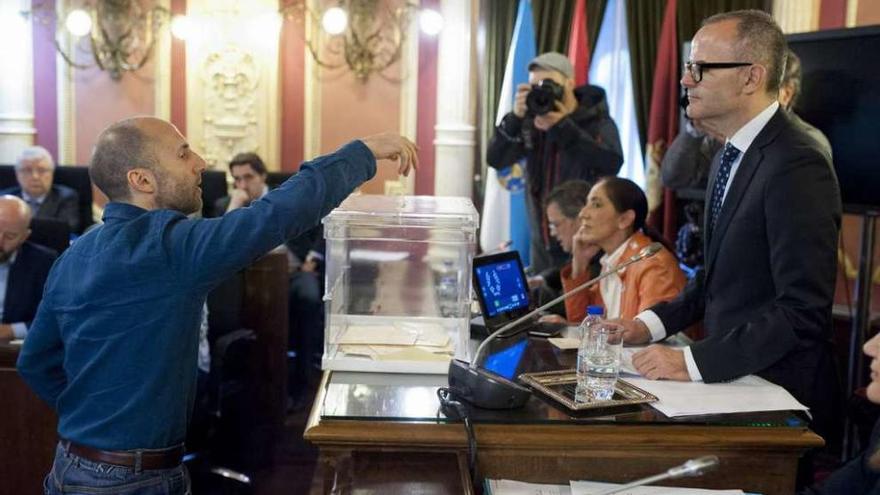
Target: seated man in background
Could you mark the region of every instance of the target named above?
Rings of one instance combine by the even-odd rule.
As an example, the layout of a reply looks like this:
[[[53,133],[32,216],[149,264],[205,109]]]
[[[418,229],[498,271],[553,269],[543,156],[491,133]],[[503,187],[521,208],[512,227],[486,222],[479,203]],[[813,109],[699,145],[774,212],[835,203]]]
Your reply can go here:
[[[17,196],[5,195],[0,198],[0,340],[19,339],[24,338],[29,326],[35,315],[42,296],[43,288],[52,264],[57,256],[55,252],[41,246],[26,241],[30,233],[29,226],[32,214],[27,204]]]
[[[53,184],[55,164],[50,154],[45,148],[38,146],[32,146],[23,150],[16,162],[15,168],[18,186],[5,189],[0,194],[9,194],[22,198],[32,210],[34,217],[54,219],[64,221],[70,228],[70,232],[79,232],[80,223],[78,206],[79,202],[79,195],[72,189],[63,185]]]
[[[290,264],[289,317],[289,349],[295,352],[296,357],[288,377],[288,389],[294,405],[307,384],[313,363],[314,354],[321,349],[323,333],[323,287],[323,231],[320,225],[285,243]],[[218,216],[248,205],[252,202],[265,196],[269,190],[267,182],[268,171],[261,157],[255,153],[249,152],[236,154],[228,165],[233,179],[233,189],[229,195],[214,203],[214,214]]]
[[[547,197],[544,205],[550,234],[559,244],[563,252],[568,256],[571,252],[572,239],[579,226],[578,214],[584,206],[591,186],[589,182],[581,180],[572,180],[561,183],[552,190]],[[560,295],[562,291],[560,272],[561,268],[570,261],[570,257],[561,264],[547,268],[538,274],[529,278],[528,283],[531,290],[537,290],[539,295],[537,300],[542,304]],[[564,314],[564,307],[561,303],[558,312],[555,307],[550,310],[555,313]]]
[[[599,252],[603,253],[600,262],[602,271],[608,271],[654,242],[666,243],[657,232],[646,224],[648,209],[646,195],[635,183],[627,179],[615,177],[606,177],[599,180],[590,191],[586,204],[579,214],[580,226],[572,240],[572,261],[561,270],[562,285],[567,292],[586,282],[595,275],[589,271],[590,262]],[[675,298],[685,286],[686,280],[671,250],[664,246],[657,254],[604,279],[600,283],[578,293],[565,301],[567,320],[578,324],[585,317],[587,306],[594,305],[604,306],[607,318],[631,318],[652,305]]]
[[[218,217],[229,211],[248,205],[253,201],[263,197],[269,190],[266,182],[267,176],[267,169],[262,159],[255,153],[239,153],[233,157],[229,164],[230,174],[233,178],[233,189],[229,195],[219,199],[214,204],[214,216]]]

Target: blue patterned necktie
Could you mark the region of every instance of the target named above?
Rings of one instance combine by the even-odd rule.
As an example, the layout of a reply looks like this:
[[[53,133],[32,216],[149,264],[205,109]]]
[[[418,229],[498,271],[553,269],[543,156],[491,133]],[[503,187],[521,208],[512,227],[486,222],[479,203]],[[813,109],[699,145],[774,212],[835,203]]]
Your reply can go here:
[[[714,230],[722,205],[725,189],[728,182],[732,166],[735,161],[740,154],[740,150],[728,142],[724,147],[721,158],[721,162],[714,183],[710,204],[709,231],[710,235]]]
[[[31,198],[26,201],[26,202],[29,206],[31,209],[33,215],[36,215],[40,207],[40,203],[36,200]]]

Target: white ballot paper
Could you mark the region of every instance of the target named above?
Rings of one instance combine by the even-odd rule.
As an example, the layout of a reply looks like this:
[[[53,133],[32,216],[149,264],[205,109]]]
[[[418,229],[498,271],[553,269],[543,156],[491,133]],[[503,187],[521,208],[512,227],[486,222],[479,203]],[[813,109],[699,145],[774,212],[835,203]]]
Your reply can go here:
[[[618,493],[621,495],[744,495],[743,490],[715,490],[673,487],[644,486],[629,489]],[[602,493],[614,487],[621,486],[617,484],[585,481],[571,481],[571,495],[593,495]]]
[[[636,377],[625,377],[626,381],[658,397],[659,401],[649,404],[669,417],[747,412],[789,410],[809,411],[807,407],[800,403],[785,389],[753,374],[729,382],[709,384],[701,382],[686,382],[659,380],[652,380]]]
[[[567,485],[560,485],[529,483],[519,481],[500,479],[497,480],[487,479],[486,482],[487,493],[491,495],[571,495],[571,488]]]

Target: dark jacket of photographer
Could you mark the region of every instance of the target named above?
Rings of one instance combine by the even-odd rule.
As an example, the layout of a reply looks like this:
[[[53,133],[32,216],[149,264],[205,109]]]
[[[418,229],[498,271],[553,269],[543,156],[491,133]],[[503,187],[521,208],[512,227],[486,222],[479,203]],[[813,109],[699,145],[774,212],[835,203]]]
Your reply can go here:
[[[525,175],[532,242],[532,267],[537,273],[555,265],[560,266],[567,257],[558,244],[550,235],[543,209],[543,200],[553,187],[567,180],[579,179],[593,183],[598,177],[617,174],[623,162],[623,156],[617,127],[609,115],[607,102],[604,90],[598,86],[587,85],[575,88],[574,93],[579,103],[574,112],[565,117],[546,132],[535,129],[531,114],[519,119],[512,111],[504,117],[489,143],[486,157],[488,165],[500,170],[526,157]],[[542,246],[542,252],[534,252]]]

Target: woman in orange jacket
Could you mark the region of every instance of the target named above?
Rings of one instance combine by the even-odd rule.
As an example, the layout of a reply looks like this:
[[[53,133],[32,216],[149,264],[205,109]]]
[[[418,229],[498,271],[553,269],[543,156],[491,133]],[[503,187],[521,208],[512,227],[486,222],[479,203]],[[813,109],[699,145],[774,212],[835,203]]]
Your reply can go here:
[[[572,240],[572,261],[561,269],[561,278],[564,291],[568,292],[591,278],[589,267],[590,260],[601,250],[605,253],[600,260],[602,272],[607,271],[655,241],[665,242],[656,232],[645,224],[648,211],[647,200],[642,190],[630,180],[617,177],[607,177],[599,180],[591,189],[586,204],[579,214],[580,226]],[[657,254],[632,265],[565,300],[566,320],[577,323],[584,319],[588,305],[602,305],[605,309],[606,318],[618,318],[631,319],[643,310],[659,302],[672,299],[684,288],[686,280],[673,253],[665,246]],[[544,321],[562,320],[561,317],[547,316]]]

